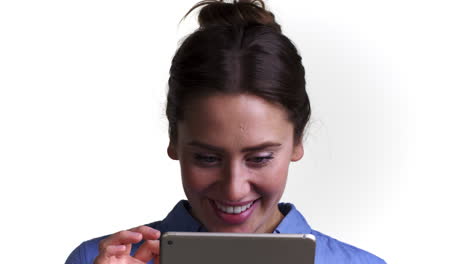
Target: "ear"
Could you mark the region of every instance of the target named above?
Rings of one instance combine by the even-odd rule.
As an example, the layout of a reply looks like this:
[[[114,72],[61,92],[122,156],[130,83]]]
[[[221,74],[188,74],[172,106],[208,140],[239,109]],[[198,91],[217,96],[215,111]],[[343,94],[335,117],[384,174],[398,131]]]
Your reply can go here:
[[[168,156],[172,159],[174,160],[178,160],[177,146],[171,141],[168,146],[167,151]]]
[[[295,144],[293,148],[292,156],[291,157],[291,161],[295,161],[294,162],[298,161],[302,158],[304,154],[304,150],[302,142],[301,143]]]

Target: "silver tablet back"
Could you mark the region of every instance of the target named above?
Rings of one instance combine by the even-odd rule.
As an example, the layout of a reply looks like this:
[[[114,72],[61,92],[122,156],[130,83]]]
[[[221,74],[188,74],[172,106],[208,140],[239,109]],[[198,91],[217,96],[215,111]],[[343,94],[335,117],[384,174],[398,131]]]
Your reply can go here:
[[[169,232],[163,234],[161,238],[161,254],[160,258],[161,264],[286,264],[290,263],[297,264],[313,264],[315,255],[315,236],[308,234],[258,234],[195,232]]]

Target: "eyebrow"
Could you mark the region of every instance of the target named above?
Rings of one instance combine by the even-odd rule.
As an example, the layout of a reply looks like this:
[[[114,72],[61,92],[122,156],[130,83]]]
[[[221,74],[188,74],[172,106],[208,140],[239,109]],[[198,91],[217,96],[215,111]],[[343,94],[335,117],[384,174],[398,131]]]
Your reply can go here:
[[[242,149],[241,152],[249,152],[261,150],[271,147],[278,147],[282,145],[281,143],[272,142],[268,141],[255,146],[247,147]],[[192,141],[188,143],[188,145],[202,148],[213,151],[219,152],[223,152],[225,151],[221,148],[217,147],[204,143],[196,141]]]

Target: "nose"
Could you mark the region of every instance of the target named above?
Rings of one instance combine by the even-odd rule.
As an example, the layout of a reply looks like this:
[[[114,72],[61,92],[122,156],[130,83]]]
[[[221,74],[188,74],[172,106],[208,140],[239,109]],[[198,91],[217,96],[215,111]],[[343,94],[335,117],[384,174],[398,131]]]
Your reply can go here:
[[[244,201],[250,191],[250,183],[249,174],[246,168],[242,166],[240,162],[231,161],[225,165],[223,176],[221,183],[222,188],[221,189],[222,193],[222,197],[227,201],[232,202],[237,202]]]

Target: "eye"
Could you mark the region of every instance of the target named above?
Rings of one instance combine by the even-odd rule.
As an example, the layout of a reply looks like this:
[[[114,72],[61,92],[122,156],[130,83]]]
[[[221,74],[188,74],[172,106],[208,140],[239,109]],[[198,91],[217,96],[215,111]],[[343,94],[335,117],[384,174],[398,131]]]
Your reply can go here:
[[[199,163],[206,166],[209,166],[217,164],[220,160],[220,158],[214,155],[213,155],[195,154],[195,160]]]
[[[252,165],[257,167],[261,167],[266,165],[274,158],[271,153],[270,155],[261,156],[257,156],[247,159],[247,163],[248,162]]]

